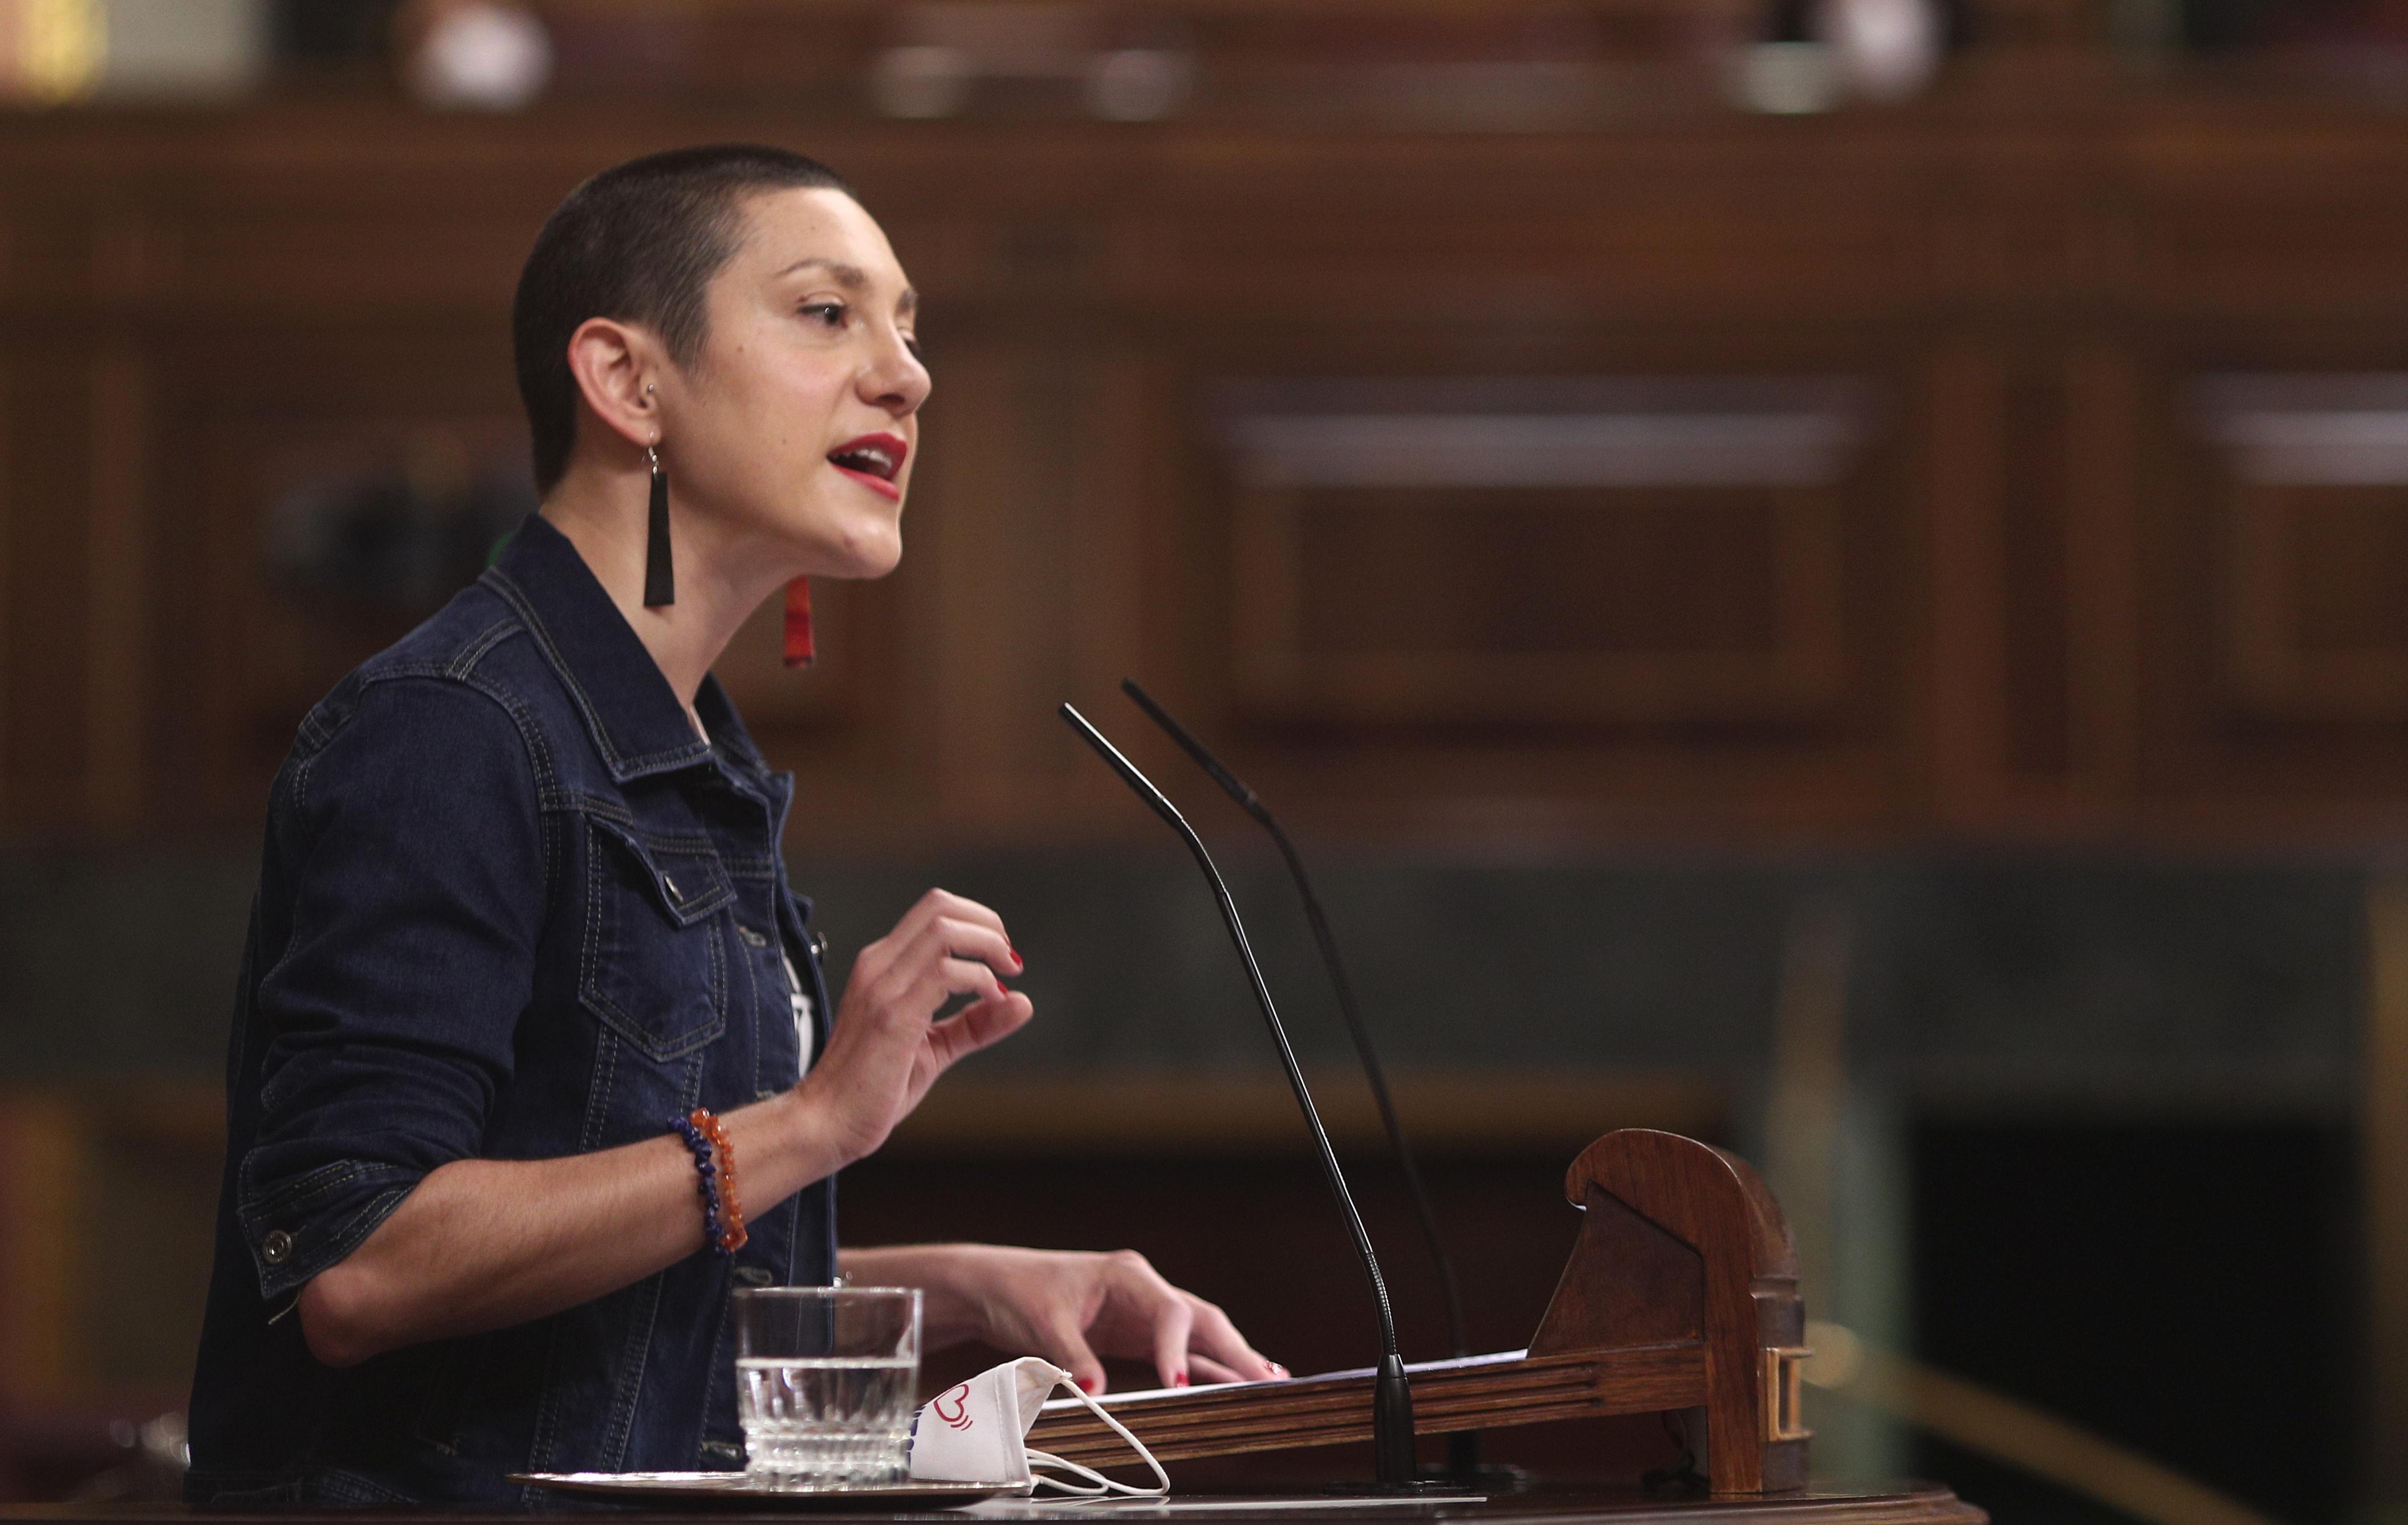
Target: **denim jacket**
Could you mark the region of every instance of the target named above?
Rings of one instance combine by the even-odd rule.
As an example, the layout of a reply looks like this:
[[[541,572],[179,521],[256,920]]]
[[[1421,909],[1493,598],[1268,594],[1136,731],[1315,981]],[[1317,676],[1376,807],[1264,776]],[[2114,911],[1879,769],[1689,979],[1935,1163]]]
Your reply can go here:
[[[228,1150],[192,1411],[188,1497],[197,1503],[465,1502],[540,1508],[548,1496],[504,1479],[511,1472],[738,1467],[728,1294],[738,1285],[827,1283],[835,1268],[833,1180],[751,1214],[750,1243],[728,1263],[701,1251],[634,1285],[559,1314],[489,1333],[421,1344],[336,1371],[312,1358],[293,1307],[301,1286],[356,1248],[433,1169],[460,1158],[541,1159],[655,1138],[695,1105],[727,1111],[795,1085],[806,1058],[784,964],[800,971],[812,1014],[811,1052],[824,1046],[828,1003],[805,903],[791,897],[779,850],[793,779],[767,771],[720,686],[707,681],[695,703],[711,741],[696,737],[669,684],[570,542],[541,518],[528,520],[493,569],[410,635],[352,673],[308,714],[275,783],[228,1056]]]

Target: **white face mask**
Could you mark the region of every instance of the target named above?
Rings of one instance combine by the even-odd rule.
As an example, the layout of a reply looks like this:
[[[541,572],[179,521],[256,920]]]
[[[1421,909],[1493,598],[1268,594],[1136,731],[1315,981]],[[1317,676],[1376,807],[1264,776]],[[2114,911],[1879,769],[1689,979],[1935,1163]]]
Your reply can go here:
[[[913,1479],[1017,1484],[1025,1494],[1041,1485],[1082,1496],[1115,1493],[1145,1498],[1168,1494],[1168,1475],[1153,1455],[1115,1418],[1077,1386],[1069,1373],[1039,1358],[1029,1357],[1000,1364],[939,1396],[913,1415],[910,1450],[910,1475]],[[1027,1447],[1025,1442],[1043,1403],[1057,1385],[1066,1386],[1123,1438],[1154,1473],[1158,1486],[1145,1489],[1111,1480],[1087,1468]],[[1080,1480],[1036,1475],[1034,1468],[1063,1472]]]

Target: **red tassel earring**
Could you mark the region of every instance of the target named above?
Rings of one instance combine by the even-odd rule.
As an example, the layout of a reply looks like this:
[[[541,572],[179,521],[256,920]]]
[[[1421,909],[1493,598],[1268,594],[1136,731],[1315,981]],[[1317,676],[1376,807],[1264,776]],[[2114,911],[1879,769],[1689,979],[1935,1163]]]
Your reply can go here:
[[[810,588],[807,578],[798,577],[787,584],[784,611],[784,665],[788,668],[811,665],[815,659]]]

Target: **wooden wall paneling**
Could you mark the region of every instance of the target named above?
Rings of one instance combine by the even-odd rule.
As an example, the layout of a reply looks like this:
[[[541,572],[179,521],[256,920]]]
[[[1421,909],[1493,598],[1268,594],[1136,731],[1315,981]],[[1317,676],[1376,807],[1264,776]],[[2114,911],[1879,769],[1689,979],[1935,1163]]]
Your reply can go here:
[[[1942,818],[1963,827],[2053,832],[2100,820],[2130,796],[2135,640],[2128,611],[2133,594],[2132,365],[2114,345],[2077,335],[2029,341],[1970,338],[1946,348],[1932,363],[1928,454],[1931,524],[1931,681],[1933,781]]]
[[[2140,490],[2144,362],[2127,339],[2087,335],[2074,343],[2064,367],[2072,410],[2068,424],[2068,637],[2071,649],[2067,700],[2071,720],[2070,802],[2087,826],[2103,827],[2129,812],[2137,797],[2141,642],[2135,589],[2142,575]]]
[[[145,662],[150,586],[146,535],[150,493],[148,367],[125,340],[118,338],[93,358],[91,379],[92,460],[87,665],[91,734],[85,777],[87,815],[96,829],[112,837],[127,837],[142,827],[150,780],[147,765],[148,679]]]
[[[352,137],[337,131],[322,144],[259,137],[221,145],[185,173],[175,173],[162,154],[122,175],[123,195],[137,202],[143,216],[128,235],[143,247],[130,265],[142,278],[129,285],[159,312],[244,319],[301,313],[360,316],[506,314],[520,266],[546,213],[589,169],[576,168],[588,151],[530,134],[480,133],[447,142],[449,124],[419,118],[405,130]]]
[[[67,1404],[175,1407],[188,1396],[213,1241],[216,1194],[223,1144],[223,1101],[209,1085],[119,1082],[107,1086],[25,1090],[0,1097],[0,1406],[24,1413]],[[118,1210],[95,1215],[89,1204],[104,1200]]]
[[[89,321],[106,308],[143,296],[158,267],[159,243],[154,189],[162,178],[114,171],[91,172],[37,158],[34,164],[0,166],[0,299],[31,317]]]
[[[2266,484],[2237,488],[2227,507],[2232,611],[2229,645],[2237,700],[2261,714],[2379,726],[2408,720],[2408,633],[2401,629],[2401,576],[2408,565],[2399,541],[2408,524],[2401,482],[2326,485]]]
[[[202,559],[188,574],[200,584],[186,603],[220,655],[210,672],[193,672],[188,657],[163,671],[163,683],[203,683],[208,696],[181,759],[161,757],[162,768],[188,767],[216,787],[179,799],[179,807],[222,824],[256,819],[303,714],[352,667],[400,637],[473,577],[483,560],[484,538],[445,552],[449,574],[390,549],[403,543],[428,556],[443,542],[423,510],[449,513],[481,482],[533,496],[524,478],[526,449],[498,319],[483,324],[357,326],[209,325],[192,331],[179,349],[172,448],[201,492],[162,506],[166,516],[193,515],[199,523],[176,541]]]
[[[1929,525],[1928,689],[1929,767],[1935,811],[1942,819],[1977,817],[2003,737],[1995,689],[1963,675],[1997,673],[2004,664],[2004,592],[1991,569],[2001,559],[1994,484],[2001,469],[2000,381],[1996,358],[1978,343],[1957,343],[1935,355],[1921,388],[1926,410],[1921,459]]]
[[[1985,760],[2010,790],[2022,779],[2060,780],[2071,768],[2073,717],[2068,710],[2076,655],[2069,627],[2071,468],[2070,439],[2074,402],[2059,376],[2044,364],[2035,368],[2012,365],[2000,379],[1998,431],[2000,448],[1991,510],[1997,520],[1993,563],[1985,570],[2000,586],[1999,662],[1989,698],[1999,710],[1998,753]]]
[[[2408,626],[2399,591],[2408,584],[2408,373],[2364,368],[2199,370],[2175,363],[2160,382],[2163,429],[2155,448],[2168,463],[2151,507],[2144,560],[2157,573],[2148,599],[2144,781],[2152,798],[2179,819],[2226,819],[2256,827],[2408,829],[2399,782],[2408,765]]]
[[[1350,164],[1344,149],[1278,165],[1235,160],[1173,162],[1147,187],[1111,270],[1115,291],[1146,308],[1378,324],[1405,320],[1459,325],[1552,309],[1555,318],[1794,322],[1801,312],[1830,320],[1887,315],[1931,286],[1930,234],[1880,175],[1868,171],[1842,191],[1822,181],[1808,190],[1793,165],[1739,161],[1684,166],[1599,139],[1541,140],[1517,153],[1463,139],[1427,139],[1409,164],[1389,149]]]
[[[36,410],[19,432],[22,471],[5,505],[26,549],[39,548],[38,588],[9,589],[40,624],[39,638],[9,645],[31,667],[25,677],[72,687],[73,709],[53,710],[16,734],[47,759],[72,755],[73,776],[23,799],[32,809],[14,827],[29,836],[126,838],[141,828],[149,789],[144,655],[149,589],[146,555],[151,396],[150,362],[136,326],[107,315],[105,304],[132,295],[151,244],[140,206],[102,187],[88,207],[34,197],[10,207],[12,260],[0,281],[0,298],[22,311],[11,349],[34,365],[17,368]],[[39,439],[39,462],[23,450]]]
[[[93,831],[93,742],[102,727],[93,676],[91,579],[94,562],[93,499],[97,466],[93,404],[99,390],[94,362],[72,340],[45,334],[14,344],[7,413],[13,443],[8,482],[9,554],[6,597],[0,602],[9,655],[5,767],[11,834],[22,840],[72,841]]]
[[[1164,675],[1151,670],[1147,604],[1162,588],[1147,577],[1147,558],[1165,524],[1177,520],[1182,443],[1167,366],[1137,346],[1117,336],[1100,345],[1089,362],[1094,394],[1085,416],[1093,446],[1074,486],[1073,511],[1077,517],[1079,596],[1068,611],[1074,629],[1072,682],[1068,695],[1112,735],[1135,743],[1136,714],[1116,693],[1123,678],[1134,678],[1152,691]],[[1063,797],[1063,809],[1085,817],[1096,800],[1122,794],[1122,785],[1083,755],[1078,781]],[[1075,739],[1055,721],[1056,744],[1082,752]]]
[[[1977,184],[1953,184],[1936,196],[1931,210],[1935,284],[1950,299],[1982,313],[2050,314],[2073,295],[2091,295],[2117,270],[2117,194],[2105,183],[2100,158],[2075,143],[2040,142],[2003,147],[1987,144],[1979,151],[1981,177]]]
[[[85,1317],[79,1344],[81,1383],[90,1396],[177,1410],[188,1403],[207,1296],[224,1153],[224,1102],[218,1087],[204,1082],[121,1082],[78,1094],[88,1201],[106,1200],[121,1209],[82,1229],[83,1257],[77,1274]]]
[[[1024,835],[1090,818],[1099,795],[1048,727],[1055,699],[1100,688],[1139,656],[1248,760],[1364,827],[1524,821],[1537,833],[1666,828],[2058,832],[2157,819],[2177,829],[2242,802],[2269,820],[2399,821],[2408,723],[2388,718],[2401,636],[2383,624],[2392,517],[2383,483],[2227,500],[2185,389],[2201,372],[2398,369],[2385,324],[2408,317],[2408,218],[2389,193],[2408,161],[2396,137],[2332,107],[2116,99],[2064,122],[1985,95],[1950,119],[1847,112],[1808,123],[1708,118],[1630,133],[1308,135],[1197,116],[1138,135],[1069,121],[889,125],[664,102],[634,114],[566,101],[502,124],[321,101],[187,120],[99,113],[73,129],[28,121],[0,142],[0,313],[8,398],[0,813],[18,837],[249,823],[297,710],[383,634],[256,586],[262,508],[312,454],[441,430],[516,428],[503,324],[511,275],[540,216],[592,166],[671,139],[764,134],[823,151],[871,186],[928,298],[941,364],[909,558],[892,585],[822,589],[829,662],[799,678],[763,666],[775,618],[750,626],[727,668],[774,758],[798,768],[820,830]],[[1434,575],[1427,511],[1398,502],[1247,498],[1191,443],[1201,393],[1227,378],[1833,373],[1902,380],[1900,427],[1833,496],[1678,508],[1626,495],[1578,550],[1620,565],[1694,553],[1733,586],[1780,566],[1791,613],[1771,639],[1706,597],[1663,599],[1644,638],[1721,661],[1628,676],[1601,713],[1534,718],[1489,667],[1454,681],[1455,721],[1426,651],[1310,709],[1264,697],[1261,626],[1229,608],[1278,583],[1231,575],[1283,525],[1310,599],[1281,618],[1369,618],[1365,590],[1312,571],[1312,527],[1390,525],[1372,544],[1402,583]],[[1549,514],[1531,494],[1457,508],[1494,534],[1528,533]],[[1725,556],[1659,528],[1684,518],[1735,536]],[[1469,629],[1465,602],[1440,600],[1419,636]],[[1922,451],[1911,491],[1895,474],[1905,438]],[[1812,633],[1838,589],[1840,636]]]
[[[2143,644],[2138,744],[2140,789],[2149,806],[2172,821],[2200,812],[2216,795],[2214,755],[2218,728],[2213,719],[2217,669],[2215,631],[2221,597],[2216,574],[2224,554],[2214,543],[2212,507],[2222,475],[2204,444],[2194,375],[2178,342],[2169,344],[2150,379],[2144,450],[2147,466],[2142,540],[2145,574],[2135,588]]]
[[[1141,673],[1148,589],[1140,573],[1151,526],[1173,512],[1178,460],[1158,341],[1125,327],[1097,291],[1097,266],[1113,237],[1108,218],[1084,209],[1021,209],[1016,217],[971,215],[948,240],[928,304],[938,388],[923,419],[933,492],[911,512],[927,525],[898,575],[917,586],[920,662],[930,682],[946,813],[958,832],[1049,839],[1128,829],[1123,789],[1063,727],[1054,712],[1067,698],[1119,735],[1118,679]]]
[[[1972,0],[1971,26],[1985,47],[2069,49],[2100,40],[2109,20],[2109,8],[2086,0]]]
[[[36,1407],[71,1396],[77,1385],[75,1337],[82,1312],[78,1267],[87,1202],[77,1117],[73,1107],[55,1098],[19,1094],[0,1100],[0,1405]]]
[[[13,305],[42,295],[84,295],[89,291],[92,268],[88,248],[89,220],[72,201],[63,204],[22,181],[22,174],[12,174],[0,183],[0,293]]]
[[[2408,168],[2408,155],[2374,174],[2334,173],[2312,149],[2270,170],[2263,184],[2251,184],[2240,173],[2210,187],[2189,186],[2181,194],[2146,185],[2142,188],[2136,293],[2143,305],[2157,311],[2244,320],[2326,318],[2399,322],[2408,315],[2408,292],[2400,276],[2408,266],[2408,210],[2390,188]]]
[[[2233,381],[2211,385],[2216,441],[2231,456],[2217,515],[2227,554],[2227,655],[2235,703],[2269,719],[2382,726],[2408,721],[2408,375],[2353,378],[2344,386]]]
[[[1803,821],[1818,812],[1764,774],[1859,741],[1894,746],[1880,729],[1895,714],[1869,654],[1896,648],[1884,597],[1863,597],[1875,570],[1866,537],[1896,512],[1895,486],[1869,436],[1892,424],[1864,381],[1745,377],[1300,379],[1221,386],[1211,505],[1226,525],[1223,581],[1198,606],[1227,630],[1226,703],[1264,742],[1283,736],[1286,762],[1319,754],[1320,788],[1350,790],[1352,808],[1426,820],[1501,788],[1555,811],[1662,809],[1721,768],[1758,770],[1756,803]]]
[[[239,676],[244,626],[228,614],[229,589],[255,590],[259,571],[252,496],[245,484],[255,467],[252,438],[228,439],[226,431],[245,391],[259,384],[236,345],[230,353],[214,331],[169,324],[154,328],[150,340],[152,406],[147,448],[155,466],[146,531],[150,595],[144,662],[149,719],[147,770],[154,782],[150,827],[161,836],[202,840],[253,825],[264,813],[273,759],[245,736],[243,686]]]
[[[1774,470],[1769,481],[1696,480],[1703,455],[1629,470],[1617,458],[1651,449],[1650,427],[1669,433],[1711,418],[1512,418],[1467,415],[1249,420],[1291,435],[1290,459],[1254,461],[1236,504],[1235,636],[1240,699],[1254,712],[1341,723],[1659,724],[1693,721],[1778,725],[1828,709],[1843,683],[1839,492],[1827,482]],[[1531,455],[1554,448],[1523,424],[1568,435],[1629,432],[1591,463],[1517,481]],[[1428,460],[1401,470],[1416,447],[1453,431],[1479,460]],[[1736,432],[1696,446],[1724,467],[1747,445]],[[1331,459],[1348,428],[1362,435],[1363,459]]]
[[[1061,745],[1054,711],[1078,682],[1076,609],[1086,596],[1077,509],[1078,482],[1093,453],[1115,448],[1089,428],[1090,380],[1072,356],[1009,342],[960,343],[946,354],[943,401],[932,400],[924,428],[931,492],[912,511],[924,525],[898,576],[911,579],[918,651],[932,679],[933,787],[943,818],[956,829],[1025,829],[1084,759]]]

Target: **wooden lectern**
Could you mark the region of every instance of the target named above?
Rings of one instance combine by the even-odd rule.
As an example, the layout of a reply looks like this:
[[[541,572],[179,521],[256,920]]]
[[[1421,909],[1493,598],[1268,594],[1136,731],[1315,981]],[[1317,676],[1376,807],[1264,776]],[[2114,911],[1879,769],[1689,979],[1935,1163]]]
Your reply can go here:
[[[1570,1164],[1565,1194],[1585,1217],[1570,1259],[1526,1351],[1411,1367],[1417,1432],[1445,1433],[1589,1416],[1686,1414],[1713,1495],[1744,1496],[1790,1493],[1806,1486],[1809,1433],[1799,1413],[1804,1320],[1796,1254],[1777,1204],[1749,1164],[1722,1151],[1669,1132],[1626,1129],[1597,1140]],[[1363,1441],[1371,1437],[1371,1377],[1366,1370],[1300,1379],[1108,1397],[1102,1403],[1165,1461]],[[1033,1447],[1093,1466],[1125,1462],[1126,1446],[1081,1403],[1068,1399],[1047,1404],[1028,1441]]]
[[[1016,1500],[998,1513],[1015,1525],[1093,1525],[1101,1515],[1210,1510],[1215,1525],[1985,1525],[1985,1515],[1935,1485],[1808,1489],[1807,1437],[1799,1408],[1803,1319],[1795,1254],[1779,1211],[1752,1168],[1725,1153],[1670,1133],[1631,1129],[1598,1139],[1571,1164],[1566,1194],[1586,1216],[1570,1259],[1527,1350],[1417,1366],[1412,1374],[1417,1431],[1448,1432],[1592,1416],[1684,1415],[1692,1445],[1702,1439],[1712,1497],[1648,1498],[1629,1485],[1543,1486],[1485,1497],[1425,1497],[1398,1502],[1265,1495],[1127,1502]],[[1283,1382],[1120,1395],[1100,1401],[1166,1461],[1369,1440],[1372,1374],[1367,1370]],[[1126,1462],[1125,1446],[1076,1400],[1047,1404],[1029,1440],[1032,1446],[1098,1467]],[[179,1504],[0,1504],[0,1525],[179,1525],[196,1517]],[[867,1509],[835,1497],[752,1494],[716,1502],[786,1516],[898,1525],[937,1525],[964,1517],[937,1509]],[[222,1525],[343,1525],[349,1512],[316,1508],[269,1514],[210,1514]],[[629,1515],[661,1524],[727,1518],[689,1503]],[[467,1525],[524,1518],[430,1510],[382,1513]]]

